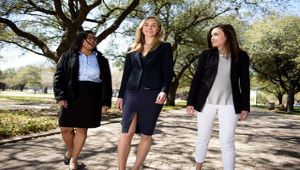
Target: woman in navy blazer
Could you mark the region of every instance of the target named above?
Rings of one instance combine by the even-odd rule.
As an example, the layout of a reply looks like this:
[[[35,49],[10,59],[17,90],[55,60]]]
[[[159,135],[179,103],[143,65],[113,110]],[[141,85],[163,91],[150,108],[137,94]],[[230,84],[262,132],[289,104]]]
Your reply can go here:
[[[129,53],[126,56],[124,71],[117,103],[117,107],[122,111],[122,132],[118,146],[118,161],[120,170],[125,170],[127,160],[131,146],[131,141],[135,133],[139,133],[141,137],[137,152],[136,160],[132,168],[134,170],[139,170],[147,155],[152,143],[152,137],[159,114],[166,99],[166,95],[173,76],[173,61],[171,45],[168,43],[162,42],[164,35],[164,30],[159,20],[155,17],[148,17],[142,21],[136,31],[136,38]]]
[[[222,24],[211,28],[207,37],[208,45],[209,49],[202,52],[199,56],[197,69],[193,78],[191,85],[187,103],[187,113],[190,115],[195,115],[195,109],[197,112],[197,122],[198,136],[196,146],[196,154],[195,158],[197,170],[201,169],[203,164],[212,132],[212,126],[217,113],[218,114],[219,126],[219,133],[221,145],[223,166],[223,170],[233,170],[235,167],[235,155],[234,136],[239,114],[241,120],[245,120],[248,116],[250,110],[249,100],[250,102],[249,65],[249,57],[246,52],[240,50],[235,31],[231,25],[227,24]]]

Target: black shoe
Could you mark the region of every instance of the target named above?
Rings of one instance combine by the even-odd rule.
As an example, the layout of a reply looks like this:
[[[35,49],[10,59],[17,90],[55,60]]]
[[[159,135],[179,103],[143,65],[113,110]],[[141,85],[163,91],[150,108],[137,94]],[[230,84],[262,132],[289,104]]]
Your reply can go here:
[[[78,170],[82,170],[86,169],[87,165],[83,164],[85,163],[82,163],[78,164],[77,170],[78,168]]]
[[[73,169],[69,168],[69,170],[82,170],[86,169],[86,165],[83,163],[77,165],[77,169]]]
[[[65,165],[69,165],[70,161],[71,158],[66,158],[68,157],[64,156],[64,163]]]

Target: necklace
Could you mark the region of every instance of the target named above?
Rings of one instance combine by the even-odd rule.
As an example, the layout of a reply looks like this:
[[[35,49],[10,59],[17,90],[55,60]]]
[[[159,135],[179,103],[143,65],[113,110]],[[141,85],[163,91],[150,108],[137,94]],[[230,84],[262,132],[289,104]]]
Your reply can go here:
[[[231,54],[228,54],[224,53],[226,54],[219,53],[220,57],[224,57],[225,59],[229,59],[231,56]]]

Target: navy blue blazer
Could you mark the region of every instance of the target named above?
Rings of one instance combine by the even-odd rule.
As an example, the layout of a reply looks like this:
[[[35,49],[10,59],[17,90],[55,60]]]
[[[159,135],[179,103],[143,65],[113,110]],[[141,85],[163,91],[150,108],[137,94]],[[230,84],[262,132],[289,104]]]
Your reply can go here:
[[[126,89],[129,90],[137,90],[141,88],[152,90],[159,90],[167,93],[172,80],[173,74],[173,58],[171,44],[169,43],[161,42],[158,48],[150,52],[143,59],[141,52],[132,52],[128,53],[126,57],[123,75],[120,89],[118,98],[123,98]]]
[[[187,104],[189,106],[194,106],[195,110],[200,112],[205,103],[216,76],[219,60],[219,53],[217,49],[212,49],[210,50],[206,50],[201,53],[198,58],[198,63],[196,71],[191,84]],[[234,56],[232,56],[231,65],[230,75],[232,91],[234,107],[237,114],[243,110],[250,111],[250,89],[249,66],[249,57],[247,53],[243,51],[240,51],[238,59]]]

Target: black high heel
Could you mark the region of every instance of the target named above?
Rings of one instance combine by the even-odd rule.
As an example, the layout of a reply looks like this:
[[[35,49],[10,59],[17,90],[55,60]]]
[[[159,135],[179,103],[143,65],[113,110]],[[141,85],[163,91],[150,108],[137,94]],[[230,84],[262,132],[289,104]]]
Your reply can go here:
[[[64,156],[64,163],[65,165],[69,165],[70,163],[71,158],[66,158],[68,157]]]
[[[79,163],[81,164],[77,164],[77,168],[75,169],[71,169],[69,166],[69,170],[84,170],[85,169],[87,165],[83,164],[85,163]]]

